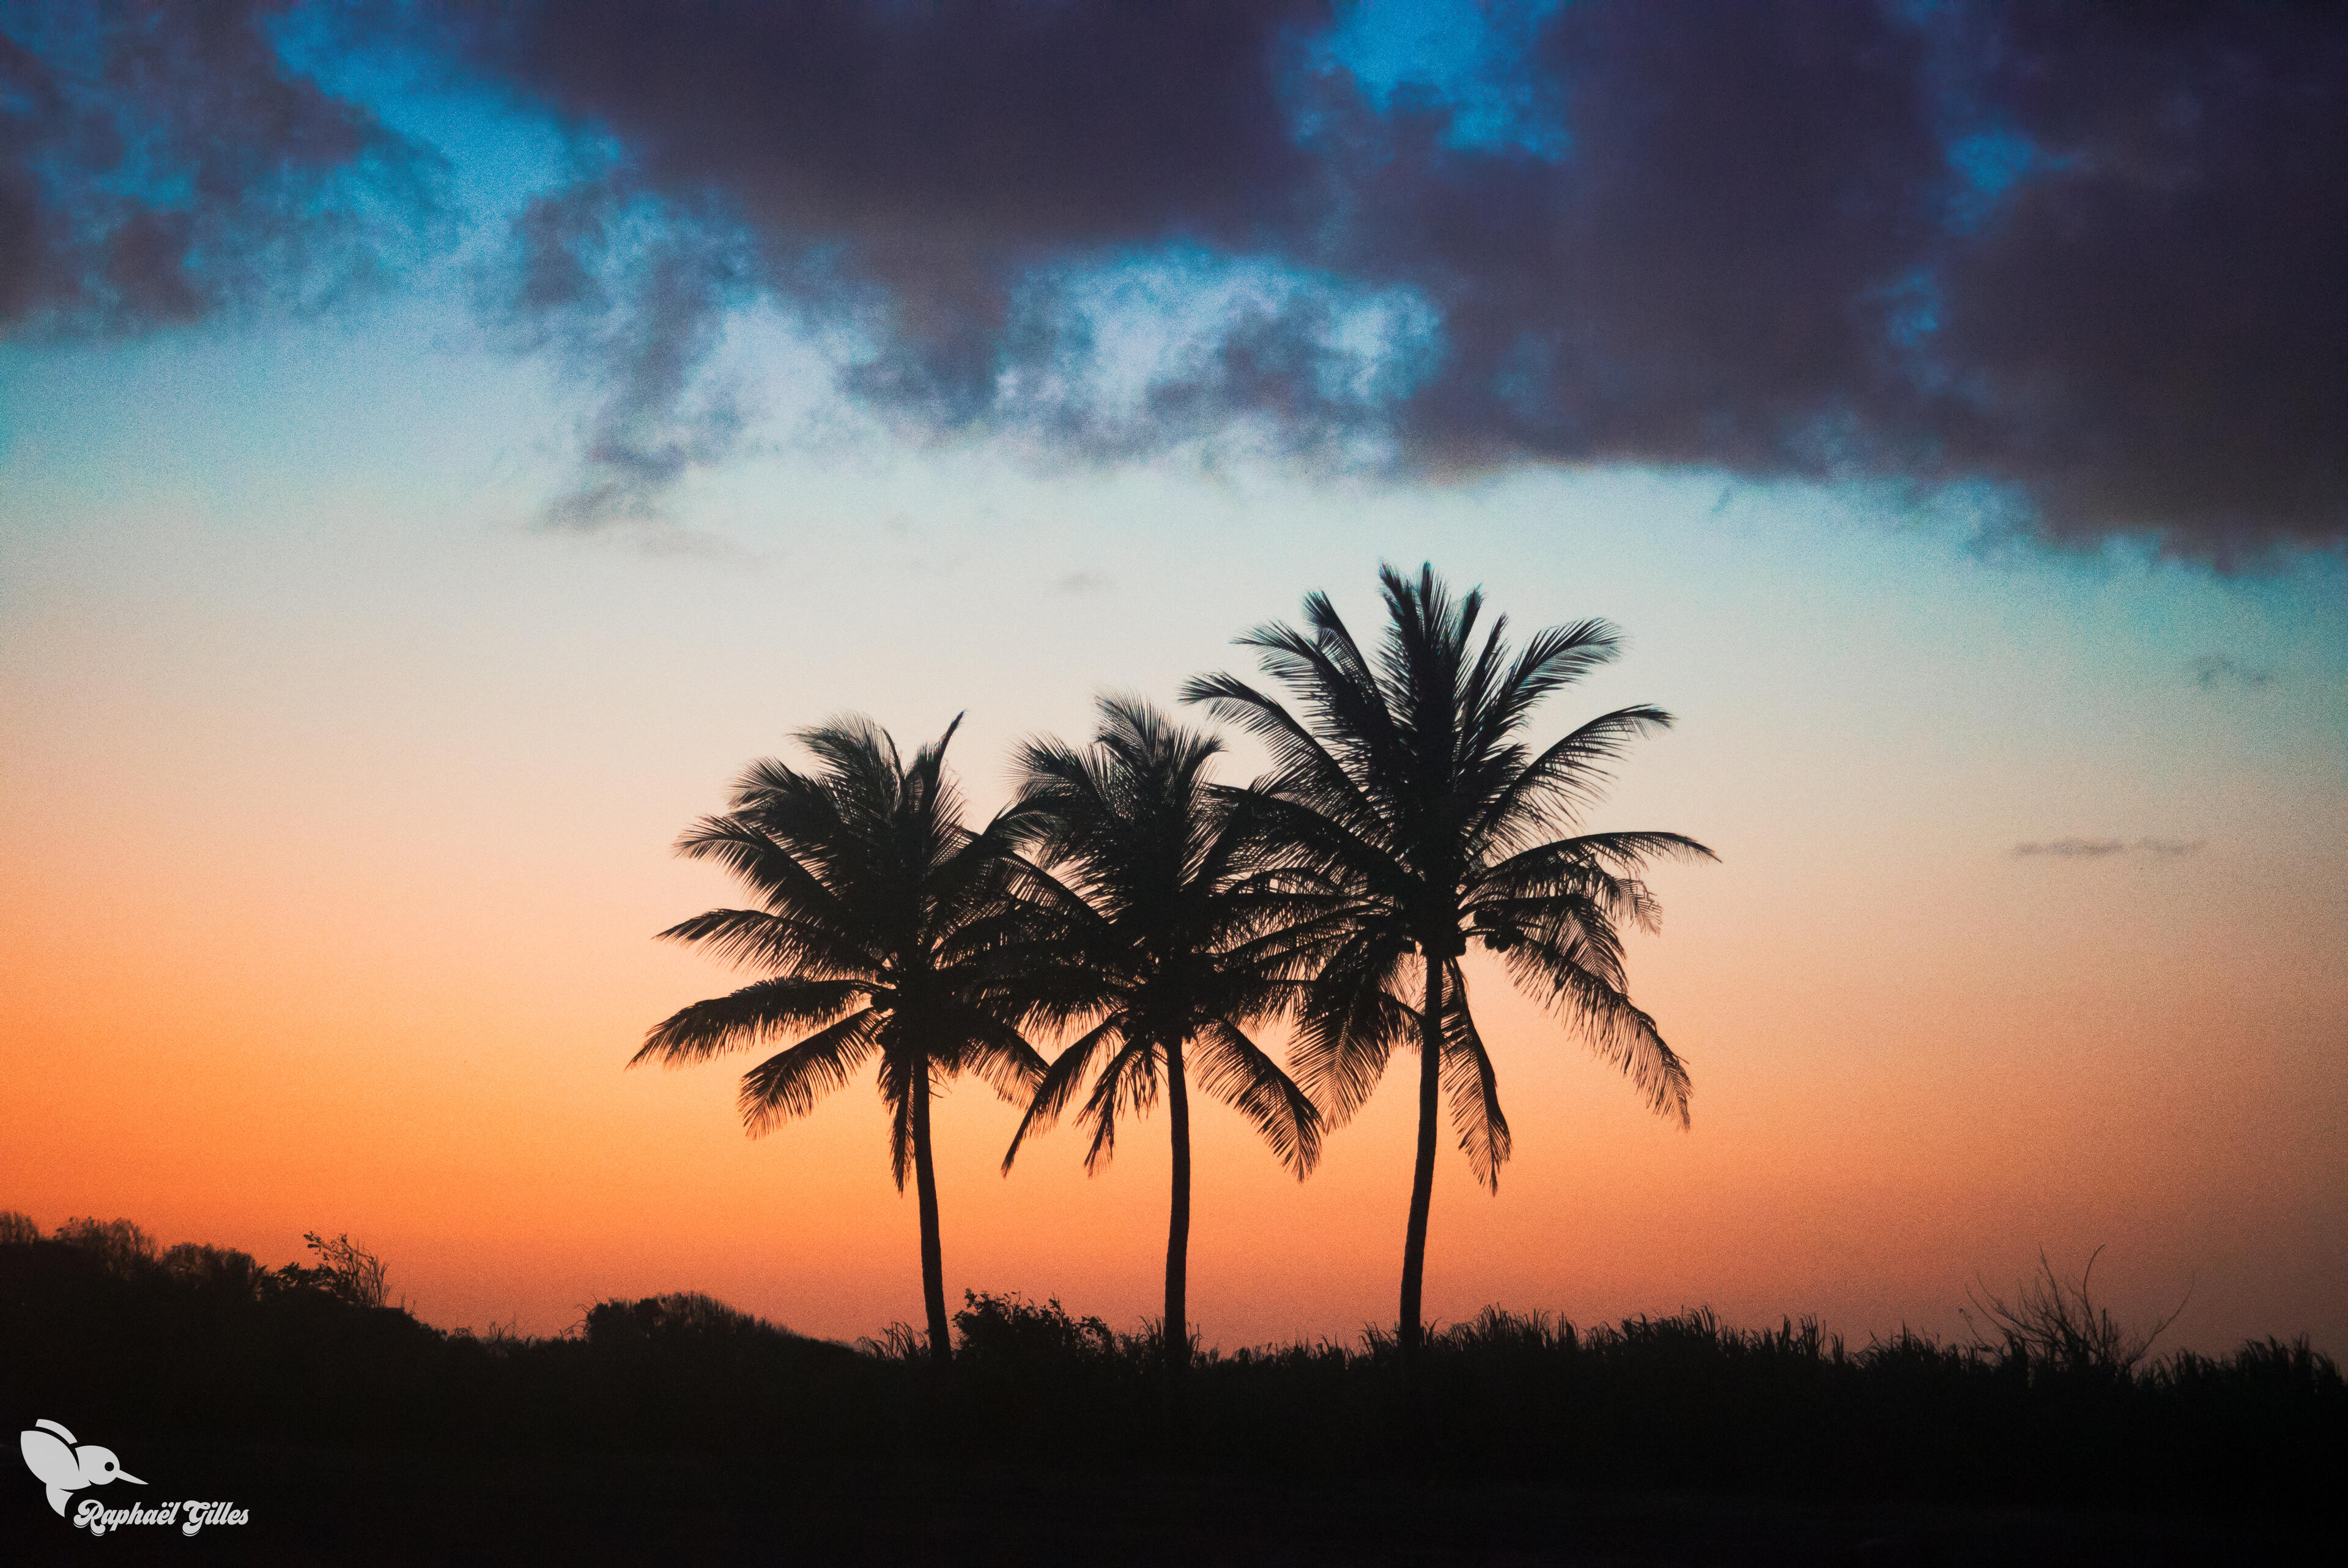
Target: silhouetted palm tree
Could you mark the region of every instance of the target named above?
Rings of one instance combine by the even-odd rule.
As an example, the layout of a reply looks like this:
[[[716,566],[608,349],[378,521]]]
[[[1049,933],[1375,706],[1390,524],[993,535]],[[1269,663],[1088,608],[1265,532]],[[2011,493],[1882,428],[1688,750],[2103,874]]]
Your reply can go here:
[[[1029,742],[1018,756],[1025,780],[1014,830],[1033,848],[1025,939],[1004,949],[1029,1020],[1085,1030],[1046,1070],[1003,1162],[1006,1174],[1028,1134],[1049,1127],[1090,1078],[1078,1120],[1093,1131],[1086,1168],[1095,1172],[1113,1156],[1118,1116],[1149,1109],[1164,1084],[1169,1112],[1173,1166],[1162,1336],[1168,1367],[1178,1378],[1188,1365],[1187,1249],[1192,1200],[1189,1088],[1192,1084],[1237,1109],[1301,1181],[1319,1157],[1321,1119],[1310,1099],[1245,1033],[1250,1021],[1278,1010],[1283,995],[1280,936],[1290,899],[1253,877],[1251,841],[1230,798],[1217,794],[1205,773],[1220,743],[1177,726],[1143,701],[1108,698],[1095,742],[1080,750],[1052,738]]]
[[[942,755],[960,720],[904,766],[891,737],[868,720],[852,717],[798,734],[823,766],[805,774],[770,758],[755,761],[736,785],[729,813],[703,820],[679,839],[680,854],[721,861],[760,898],[762,908],[711,910],[659,934],[772,972],[769,978],[685,1008],[654,1027],[630,1066],[654,1059],[673,1066],[805,1033],[744,1076],[738,1101],[752,1137],[811,1110],[818,1099],[877,1058],[880,1090],[891,1114],[891,1170],[901,1192],[911,1166],[919,1201],[923,1293],[932,1355],[941,1366],[951,1360],[931,1130],[932,1081],[972,1069],[1010,1100],[1025,1099],[1045,1068],[996,993],[981,985],[983,918],[998,906],[1007,863],[999,833],[973,833],[961,824],[961,795],[942,771]]]
[[[1564,1014],[1606,1060],[1630,1074],[1657,1111],[1687,1119],[1688,1074],[1649,1017],[1626,995],[1618,923],[1653,928],[1658,907],[1634,872],[1659,853],[1712,857],[1704,846],[1673,832],[1620,832],[1548,837],[1572,825],[1606,779],[1602,768],[1632,738],[1672,722],[1657,708],[1633,706],[1595,717],[1536,756],[1519,738],[1539,700],[1617,655],[1618,636],[1602,620],[1541,631],[1512,655],[1497,616],[1479,647],[1472,645],[1481,592],[1455,600],[1427,567],[1415,583],[1381,568],[1389,625],[1375,661],[1361,648],[1323,593],[1305,599],[1306,631],[1273,623],[1238,638],[1292,694],[1303,717],[1227,674],[1193,679],[1183,696],[1258,735],[1272,751],[1272,770],[1250,794],[1289,862],[1339,895],[1313,936],[1313,969],[1291,1061],[1334,1123],[1348,1118],[1372,1091],[1397,1042],[1420,1050],[1417,1144],[1401,1284],[1400,1335],[1406,1362],[1415,1361],[1421,1336],[1421,1292],[1441,1081],[1448,1078],[1454,1121],[1476,1177],[1493,1189],[1510,1146],[1491,1065],[1470,1013],[1459,960],[1472,937],[1498,955],[1515,979]]]

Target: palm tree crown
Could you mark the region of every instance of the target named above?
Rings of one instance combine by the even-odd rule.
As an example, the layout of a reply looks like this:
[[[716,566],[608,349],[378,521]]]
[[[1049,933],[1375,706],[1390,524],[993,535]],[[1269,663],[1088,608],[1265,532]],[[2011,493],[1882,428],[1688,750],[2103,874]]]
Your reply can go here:
[[[801,1037],[745,1074],[737,1100],[752,1137],[802,1114],[877,1057],[880,1093],[890,1112],[891,1171],[901,1192],[910,1169],[920,1198],[924,1298],[932,1357],[942,1363],[950,1357],[929,1117],[933,1084],[969,1069],[1012,1100],[1025,1099],[1045,1065],[1018,1032],[1011,1006],[983,982],[986,918],[998,907],[1007,867],[1001,833],[965,829],[960,795],[942,764],[958,721],[906,765],[885,730],[854,717],[799,733],[821,767],[803,773],[769,758],[754,762],[736,785],[729,812],[699,821],[678,841],[680,854],[720,861],[761,901],[758,908],[709,910],[659,934],[772,973],[767,978],[684,1008],[654,1026],[629,1065],[695,1063],[720,1052]]]
[[[1321,1120],[1309,1098],[1246,1034],[1250,1021],[1278,1011],[1285,998],[1282,931],[1293,901],[1254,873],[1258,852],[1240,810],[1209,783],[1205,770],[1220,744],[1179,727],[1140,700],[1108,698],[1096,740],[1081,751],[1052,738],[1030,742],[1019,754],[1025,782],[1010,828],[1030,847],[1035,864],[1025,882],[1027,939],[1007,947],[1028,1021],[1083,1031],[1045,1073],[1003,1163],[1007,1172],[1029,1133],[1050,1127],[1089,1079],[1078,1122],[1092,1131],[1086,1166],[1095,1171],[1113,1156],[1119,1117],[1149,1109],[1163,1085],[1169,1103],[1174,1163],[1163,1336],[1169,1367],[1187,1364],[1187,1243],[1189,1218],[1189,1089],[1192,1083],[1238,1109],[1301,1181],[1319,1157]]]
[[[1498,956],[1517,983],[1543,998],[1644,1092],[1653,1109],[1686,1122],[1690,1082],[1684,1064],[1626,992],[1620,925],[1654,926],[1658,906],[1635,872],[1656,855],[1712,856],[1695,841],[1667,831],[1554,835],[1571,829],[1607,780],[1604,768],[1634,737],[1670,725],[1669,715],[1643,705],[1601,715],[1536,754],[1520,737],[1540,700],[1617,655],[1619,636],[1596,619],[1539,632],[1520,653],[1508,647],[1502,616],[1477,644],[1481,593],[1455,599],[1427,567],[1412,582],[1389,568],[1380,571],[1389,624],[1375,657],[1365,652],[1323,593],[1305,600],[1306,630],[1270,624],[1239,639],[1291,693],[1303,717],[1229,674],[1195,678],[1183,694],[1263,739],[1272,754],[1272,771],[1250,792],[1261,829],[1279,841],[1285,863],[1328,892],[1326,908],[1303,932],[1312,964],[1292,1062],[1334,1122],[1349,1118],[1375,1086],[1396,1043],[1420,1049],[1418,1142],[1401,1295],[1404,1351],[1415,1357],[1440,1088],[1447,1083],[1456,1129],[1477,1179],[1493,1189],[1510,1146],[1492,1065],[1471,1016],[1460,958],[1473,940]]]

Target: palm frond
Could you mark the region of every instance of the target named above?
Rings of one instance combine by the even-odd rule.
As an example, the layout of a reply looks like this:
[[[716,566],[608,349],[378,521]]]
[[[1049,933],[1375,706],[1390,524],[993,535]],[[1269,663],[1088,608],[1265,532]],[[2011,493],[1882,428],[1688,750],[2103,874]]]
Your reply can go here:
[[[1394,992],[1407,981],[1397,955],[1369,941],[1342,944],[1338,954],[1303,992],[1289,1058],[1293,1077],[1311,1095],[1328,1126],[1342,1127],[1358,1111],[1382,1077],[1395,1045],[1417,1038],[1417,1011]]]
[[[1394,837],[1382,823],[1373,823],[1373,834],[1361,833],[1343,820],[1330,816],[1307,800],[1287,797],[1260,786],[1224,792],[1235,810],[1246,812],[1248,831],[1279,841],[1281,855],[1289,867],[1316,877],[1332,886],[1356,882],[1375,896],[1399,901],[1408,896],[1416,879],[1412,868],[1396,851]]]
[[[1684,1063],[1664,1041],[1652,1016],[1632,1004],[1619,984],[1620,959],[1591,952],[1589,933],[1581,932],[1575,941],[1537,936],[1517,943],[1501,956],[1520,985],[1537,993],[1584,1038],[1597,1057],[1630,1078],[1656,1113],[1677,1118],[1684,1129],[1690,1125],[1691,1080]]]
[[[861,1009],[767,1059],[744,1076],[736,1099],[749,1137],[761,1137],[786,1119],[809,1113],[821,1097],[844,1085],[877,1049],[880,1016],[870,1007]]]
[[[1310,1097],[1232,1022],[1216,1017],[1196,1037],[1197,1048],[1189,1058],[1197,1067],[1194,1080],[1200,1088],[1228,1104],[1246,1119],[1300,1181],[1310,1174],[1320,1156],[1322,1119]]]
[[[1205,705],[1215,717],[1238,725],[1264,742],[1272,754],[1272,770],[1253,788],[1258,793],[1299,800],[1359,837],[1374,838],[1383,830],[1384,817],[1379,804],[1367,795],[1341,758],[1279,702],[1228,675],[1194,677],[1184,685],[1180,700]]]
[[[891,1178],[897,1191],[901,1193],[914,1163],[913,1093],[916,1074],[927,1079],[926,1066],[897,1038],[891,1037],[898,1034],[893,1018],[881,1030],[882,1053],[876,1082],[880,1096],[890,1115],[889,1149]]]
[[[1447,1088],[1453,1124],[1477,1181],[1497,1193],[1498,1169],[1509,1157],[1512,1146],[1509,1130],[1498,1099],[1496,1072],[1472,1017],[1464,975],[1455,963],[1448,969],[1440,1068],[1442,1083]]]
[[[1094,1088],[1077,1117],[1079,1127],[1090,1127],[1093,1134],[1084,1161],[1087,1176],[1096,1175],[1113,1160],[1118,1116],[1144,1116],[1156,1103],[1159,1090],[1160,1068],[1159,1054],[1151,1041],[1125,1036],[1096,1078]]]
[[[905,770],[893,736],[866,715],[844,715],[798,732],[794,738],[825,764],[831,777],[827,782],[835,799],[852,798],[887,810],[897,804],[902,793]]]
[[[771,834],[745,815],[731,814],[703,819],[680,836],[674,849],[685,858],[715,860],[759,895],[769,912],[833,931],[851,939],[861,935],[857,911]]]
[[[1045,1060],[1014,1026],[983,1007],[959,998],[942,1009],[943,1021],[960,1041],[957,1048],[932,1053],[935,1057],[950,1062],[953,1070],[971,1070],[1004,1099],[1015,1104],[1029,1098],[1046,1070]]]
[[[724,1051],[752,1047],[794,1030],[825,1024],[850,1007],[868,989],[856,980],[785,976],[757,982],[724,995],[691,1005],[654,1026],[627,1066],[631,1068],[653,1060],[670,1067],[697,1063]]]
[[[722,961],[738,965],[751,964],[815,977],[834,977],[870,973],[877,966],[871,954],[834,930],[809,921],[759,910],[716,909],[694,916],[655,934],[655,939],[703,944],[703,950]]]
[[[1550,746],[1514,776],[1482,812],[1472,831],[1475,841],[1506,850],[1518,846],[1528,834],[1540,828],[1571,823],[1587,806],[1596,800],[1612,777],[1604,766],[1621,756],[1632,738],[1672,726],[1672,715],[1650,706],[1639,705],[1594,717]]]
[[[1602,619],[1590,618],[1568,625],[1547,628],[1534,634],[1506,676],[1499,680],[1487,701],[1478,705],[1475,745],[1479,750],[1495,747],[1527,723],[1535,706],[1560,688],[1576,682],[1595,669],[1616,659],[1622,648],[1619,630]]]
[[[1588,834],[1550,841],[1519,851],[1478,871],[1467,890],[1469,896],[1530,897],[1544,892],[1578,886],[1591,867],[1620,873],[1634,872],[1656,859],[1718,860],[1715,851],[1682,834],[1648,830],[1620,830]]]
[[[1095,1067],[1094,1057],[1118,1039],[1123,1019],[1115,1017],[1094,1028],[1058,1054],[1037,1081],[1028,1108],[1024,1115],[1004,1159],[1001,1170],[1007,1175],[1025,1140],[1031,1134],[1048,1130],[1057,1119],[1079,1086]]]

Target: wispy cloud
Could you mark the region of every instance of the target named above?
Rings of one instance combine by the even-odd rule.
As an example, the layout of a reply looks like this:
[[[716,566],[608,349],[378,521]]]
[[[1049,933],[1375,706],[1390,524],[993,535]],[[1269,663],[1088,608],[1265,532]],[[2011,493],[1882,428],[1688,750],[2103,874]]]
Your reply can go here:
[[[2224,685],[2233,685],[2254,689],[2271,686],[2276,677],[2272,666],[2249,666],[2225,654],[2211,654],[2194,659],[2187,667],[2197,685],[2207,690]]]
[[[1054,584],[1056,591],[1069,594],[1084,594],[1106,591],[1113,586],[1113,581],[1106,576],[1087,571],[1077,571],[1057,579]]]
[[[516,217],[507,250],[479,279],[479,306],[516,348],[552,353],[593,400],[580,429],[580,463],[570,487],[547,503],[541,519],[548,527],[581,532],[663,522],[667,495],[692,471],[719,465],[742,449],[749,418],[736,387],[706,374],[728,307],[742,299],[748,268],[731,227],[598,178],[540,198]]]
[[[2135,840],[2069,838],[2016,844],[2012,852],[2017,858],[2048,858],[2068,860],[2095,860],[2119,857],[2139,858],[2149,861],[2173,860],[2199,853],[2207,841],[2176,841],[2147,837]]]

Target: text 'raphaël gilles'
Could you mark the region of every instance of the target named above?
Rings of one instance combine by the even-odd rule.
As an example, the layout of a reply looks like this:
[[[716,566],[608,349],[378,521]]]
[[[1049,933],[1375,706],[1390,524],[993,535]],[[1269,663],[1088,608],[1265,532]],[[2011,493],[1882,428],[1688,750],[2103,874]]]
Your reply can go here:
[[[193,1536],[207,1525],[241,1525],[249,1522],[249,1511],[224,1501],[187,1501],[108,1510],[96,1497],[83,1500],[72,1517],[74,1526],[88,1529],[95,1537],[128,1525],[176,1525],[184,1535]]]

